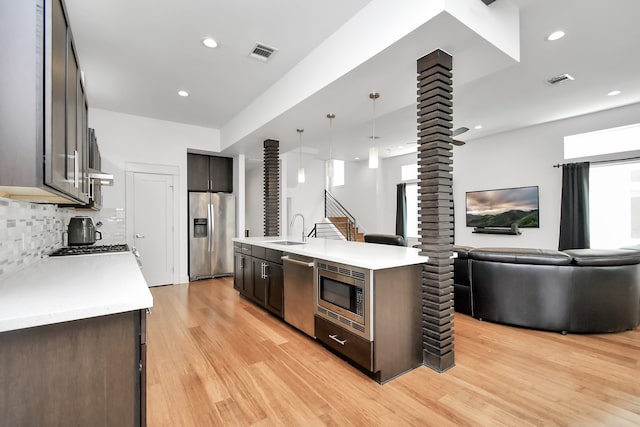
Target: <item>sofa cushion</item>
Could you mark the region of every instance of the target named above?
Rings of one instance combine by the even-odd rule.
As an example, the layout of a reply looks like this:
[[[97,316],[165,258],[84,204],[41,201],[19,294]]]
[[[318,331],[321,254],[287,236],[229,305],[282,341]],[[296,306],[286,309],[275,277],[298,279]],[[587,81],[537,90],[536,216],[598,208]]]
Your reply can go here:
[[[365,234],[364,237],[365,242],[370,243],[384,244],[389,245],[402,246],[406,246],[405,240],[404,240],[403,236],[398,235],[376,234]]]
[[[627,265],[640,263],[640,251],[631,249],[571,249],[563,251],[573,258],[573,263],[577,265],[594,266],[604,266]]]
[[[566,253],[553,250],[522,248],[476,248],[469,251],[469,259],[509,263],[524,264],[547,265],[571,265],[572,257]]]

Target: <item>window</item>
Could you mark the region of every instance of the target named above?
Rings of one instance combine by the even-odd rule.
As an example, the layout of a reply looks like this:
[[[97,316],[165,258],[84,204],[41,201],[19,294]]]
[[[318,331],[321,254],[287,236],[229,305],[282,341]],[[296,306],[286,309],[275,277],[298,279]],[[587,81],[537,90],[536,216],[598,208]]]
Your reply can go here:
[[[344,161],[340,160],[327,160],[326,165],[326,173],[327,187],[343,186],[345,181],[344,180]],[[334,178],[329,178],[332,176]]]
[[[640,244],[640,162],[636,162],[599,165],[592,165],[589,172],[590,178],[589,205],[591,248],[616,248]]]
[[[418,176],[418,165],[416,164],[410,164],[408,165],[403,165],[401,168],[401,181],[404,181],[417,180]]]
[[[403,165],[401,168],[401,181],[415,181],[413,182],[407,182],[406,187],[407,219],[406,217],[407,233],[407,237],[411,237],[418,238],[418,186],[416,182],[418,175],[418,165],[416,164]]]
[[[640,150],[640,124],[631,125],[598,131],[568,136],[564,138],[564,159],[573,159],[615,153],[622,153]]]
[[[418,187],[417,183],[407,183],[406,188],[407,216],[407,237],[419,238],[418,229]]]
[[[577,161],[591,161],[589,176],[589,220],[591,248],[616,248],[640,244],[640,158],[640,124],[626,126],[564,137],[565,159],[580,159]]]

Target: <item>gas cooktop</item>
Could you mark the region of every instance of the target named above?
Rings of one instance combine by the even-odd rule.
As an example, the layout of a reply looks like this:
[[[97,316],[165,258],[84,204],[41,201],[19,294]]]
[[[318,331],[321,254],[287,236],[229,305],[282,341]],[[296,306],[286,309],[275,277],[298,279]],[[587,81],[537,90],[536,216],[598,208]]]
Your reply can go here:
[[[76,246],[62,247],[50,254],[50,256],[66,256],[75,255],[98,254],[103,253],[122,252],[126,252],[130,250],[127,244],[115,244],[113,245],[96,245]]]

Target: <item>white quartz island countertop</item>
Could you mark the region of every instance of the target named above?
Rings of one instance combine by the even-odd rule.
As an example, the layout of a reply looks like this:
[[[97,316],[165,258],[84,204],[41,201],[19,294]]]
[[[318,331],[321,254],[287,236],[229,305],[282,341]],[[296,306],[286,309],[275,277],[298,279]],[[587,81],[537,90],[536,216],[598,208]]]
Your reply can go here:
[[[250,237],[248,238],[233,238],[235,242],[245,243],[328,261],[336,262],[372,270],[377,270],[426,263],[429,257],[419,255],[419,249],[415,248],[398,246],[318,238],[310,238],[301,244],[282,244],[286,239],[274,237]]]
[[[123,312],[148,308],[153,305],[153,298],[139,268],[134,255],[129,252],[53,257],[44,258],[0,280],[0,332],[8,331]]]

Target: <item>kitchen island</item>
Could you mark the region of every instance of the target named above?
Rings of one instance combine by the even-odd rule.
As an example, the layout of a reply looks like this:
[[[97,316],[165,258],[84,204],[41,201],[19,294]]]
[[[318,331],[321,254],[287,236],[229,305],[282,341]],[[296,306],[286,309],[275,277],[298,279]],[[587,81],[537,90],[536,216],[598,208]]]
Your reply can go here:
[[[0,419],[8,425],[63,425],[72,422],[79,425],[116,425],[129,426],[145,424],[146,310],[153,305],[152,296],[132,253],[114,253],[61,257],[46,257],[0,280]]]
[[[305,332],[367,373],[378,382],[384,383],[422,364],[421,289],[421,264],[426,263],[429,258],[419,255],[419,249],[377,244],[325,239],[310,239],[304,242],[290,241],[272,237],[234,238],[234,287],[246,298],[286,320],[285,301],[294,296],[299,306],[301,298],[287,290],[289,278],[285,267],[283,275],[282,261],[300,264],[295,257],[304,257],[313,271],[303,286],[296,285],[295,290],[307,289],[304,305],[313,326],[313,333]]]
[[[233,241],[310,257],[354,266],[371,270],[379,270],[388,268],[399,267],[424,263],[428,261],[427,257],[419,255],[419,249],[401,246],[397,246],[330,239],[310,238],[304,242],[284,239],[276,237],[251,237],[249,238],[234,238]]]

